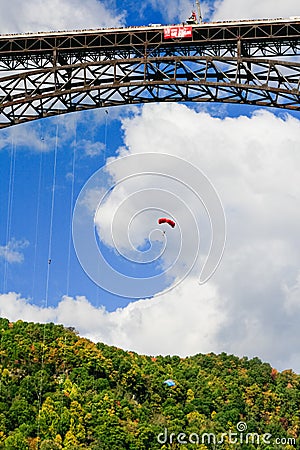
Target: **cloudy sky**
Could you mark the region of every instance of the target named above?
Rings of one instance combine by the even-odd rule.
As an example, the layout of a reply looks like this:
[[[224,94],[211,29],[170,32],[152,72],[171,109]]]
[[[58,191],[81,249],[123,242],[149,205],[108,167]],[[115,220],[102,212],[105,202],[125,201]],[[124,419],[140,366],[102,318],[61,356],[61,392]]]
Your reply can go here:
[[[11,320],[50,321],[75,327],[83,336],[142,353],[191,355],[196,353],[223,352],[259,357],[280,369],[290,368],[300,372],[299,330],[300,300],[299,177],[300,157],[300,116],[272,109],[219,105],[152,104],[139,107],[127,107],[72,114],[53,118],[0,131],[0,315]],[[9,4],[3,5],[0,21],[2,33],[180,22],[189,15],[193,3],[185,0],[165,2],[146,0],[141,6],[131,0],[110,2],[66,0],[48,2],[12,0]],[[205,19],[286,17],[299,15],[296,1],[219,0],[202,4]],[[216,262],[222,256],[219,266],[207,283],[199,284],[199,277],[212,241],[222,237],[224,221],[222,203],[226,220],[226,247],[215,248]],[[88,233],[113,270],[107,273],[102,262],[93,259]],[[157,225],[157,218],[165,215],[176,220],[176,228]],[[75,213],[75,243],[72,238],[72,222]],[[154,161],[147,159],[150,151]],[[145,173],[153,167],[152,175]]]

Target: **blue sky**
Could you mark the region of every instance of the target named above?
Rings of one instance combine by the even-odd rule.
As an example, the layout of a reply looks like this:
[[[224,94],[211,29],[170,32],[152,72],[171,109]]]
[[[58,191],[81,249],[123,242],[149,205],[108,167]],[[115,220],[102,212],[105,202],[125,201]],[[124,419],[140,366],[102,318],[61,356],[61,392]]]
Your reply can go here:
[[[83,336],[143,353],[174,353],[184,355],[200,352],[223,351],[240,355],[258,356],[279,368],[291,367],[300,371],[299,334],[299,268],[298,207],[300,196],[298,184],[300,114],[251,107],[213,104],[199,105],[160,104],[82,112],[46,119],[0,131],[0,315],[16,320],[52,321],[76,327]],[[144,300],[113,295],[96,285],[87,275],[78,261],[72,238],[72,219],[75,202],[88,180],[100,169],[126,155],[144,154],[148,152],[163,153],[187,160],[206,175],[218,193],[224,207],[227,224],[227,244],[220,266],[206,285],[198,285],[199,271],[209,247],[209,229],[205,211],[198,207],[192,193],[175,188],[169,180],[155,180],[154,189],[172,190],[192,213],[201,232],[200,242],[202,249],[194,269],[176,288],[164,294]],[[137,265],[138,276],[149,276],[173,267],[163,281],[153,287],[153,295],[158,294],[180,278],[191,261],[190,256],[198,243],[186,217],[191,213],[170,196],[168,212],[180,221],[174,231],[166,226],[151,236],[160,213],[152,211],[153,187],[148,180],[139,178],[115,191],[101,207],[97,224],[100,231],[100,245],[116,269],[132,275],[133,264],[125,262],[112,245],[110,229],[114,207],[121,210],[115,233],[120,249],[129,255],[131,251],[125,238],[129,236],[137,250],[149,250],[149,235],[153,240],[153,256],[166,244],[167,248],[162,258],[152,265]],[[16,20],[16,8],[24,6],[16,0],[14,6],[6,9],[6,17],[1,18],[4,32],[97,27],[98,17],[102,26],[179,22],[185,19],[194,5],[186,0],[168,2],[162,6],[155,0],[147,1],[141,5],[130,0],[104,3],[90,0],[83,6],[80,1],[56,0],[54,7],[44,4],[36,15],[37,0],[30,0],[21,19]],[[269,2],[224,0],[216,2],[203,2],[202,7],[206,18],[288,17],[297,14],[297,2]],[[135,197],[122,211],[120,204],[142,189],[146,211],[132,223],[132,230],[128,232],[127,212],[141,203]],[[108,172],[115,181],[122,180],[123,169],[118,166],[118,171]],[[184,245],[180,254],[178,245],[180,239]],[[51,192],[55,173],[54,198]],[[50,238],[51,265],[48,263]],[[179,253],[179,264],[173,265]]]
[[[24,263],[8,264],[2,259],[2,285],[6,284],[6,290],[20,292],[27,297],[32,297],[34,302],[39,302],[45,298],[45,284],[48,262],[53,177],[56,137],[58,132],[56,174],[52,233],[51,264],[51,282],[49,286],[49,305],[55,305],[60,297],[66,293],[73,295],[81,294],[96,299],[101,295],[101,300],[110,309],[124,304],[121,299],[116,299],[104,292],[98,292],[98,288],[83,272],[76,257],[72,240],[72,217],[75,201],[85,181],[100,167],[104,165],[107,158],[115,154],[122,141],[122,133],[119,119],[110,119],[103,110],[98,113],[93,132],[87,125],[95,114],[89,112],[83,120],[76,113],[69,117],[54,118],[40,123],[23,125],[16,132],[23,134],[23,128],[26,135],[36,134],[38,144],[38,148],[23,148],[22,145],[14,144],[14,128],[6,132],[8,142],[1,152],[1,189],[4,200],[1,204],[1,236],[9,235],[8,242],[13,238],[24,257]],[[73,192],[72,196],[73,158],[75,158]],[[71,123],[70,131],[65,131],[65,122]],[[103,147],[106,138],[107,146]],[[89,144],[93,145],[92,150]]]

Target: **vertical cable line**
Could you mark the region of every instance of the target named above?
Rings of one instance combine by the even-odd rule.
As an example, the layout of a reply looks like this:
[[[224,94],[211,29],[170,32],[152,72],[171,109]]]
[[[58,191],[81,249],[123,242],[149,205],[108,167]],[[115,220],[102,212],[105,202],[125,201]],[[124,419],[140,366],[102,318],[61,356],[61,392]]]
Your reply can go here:
[[[31,293],[32,300],[34,298],[35,285],[36,277],[37,255],[37,247],[39,230],[40,210],[40,198],[42,173],[43,151],[43,149],[40,153],[39,170],[38,186],[37,197],[36,217],[35,220],[35,231],[34,252],[33,274]]]
[[[105,110],[105,128],[104,145],[104,163],[105,161],[106,150],[107,142],[107,135],[108,119],[108,114],[109,114],[108,110]]]
[[[106,162],[107,150],[107,138],[108,122],[108,118],[109,112],[106,108],[105,113],[105,119],[104,138],[104,145],[103,166],[104,166]],[[99,305],[100,289],[98,285],[96,283],[96,298],[97,306]],[[100,276],[100,266],[98,263],[98,272]]]
[[[6,237],[4,257],[4,262],[3,285],[3,294],[7,290],[8,268],[8,259],[7,254],[9,250],[9,244],[11,237],[12,214],[14,193],[15,181],[16,154],[16,147],[14,137],[14,133],[12,130],[11,135],[11,142],[10,161],[9,178],[8,195],[7,210],[6,233]],[[1,351],[1,367],[3,367],[4,354],[2,350],[3,348],[3,337],[4,333],[1,329],[1,341],[0,345]],[[6,389],[2,390],[2,377],[0,377],[0,400],[2,403],[2,392],[4,393]]]
[[[48,252],[47,273],[46,277],[45,298],[45,304],[44,306],[46,310],[48,306],[49,287],[50,275],[50,269],[52,260],[51,256],[52,252],[53,223],[54,211],[55,198],[56,180],[57,164],[58,142],[58,122],[57,120],[56,129],[55,147],[54,158],[53,170],[52,179],[52,188],[51,209],[50,216],[49,235]],[[38,414],[37,437],[37,449],[40,449],[40,418],[42,403],[43,381],[43,372],[44,366],[45,348],[46,326],[46,321],[43,328],[42,354],[41,361],[41,375],[39,391],[38,397]]]
[[[74,195],[75,173],[76,154],[77,136],[77,125],[76,116],[75,118],[75,132],[73,149],[72,170],[72,183],[71,188],[70,209],[69,231],[68,253],[67,266],[67,284],[66,293],[67,297],[69,295],[70,279],[70,264],[71,254],[72,232],[72,216],[74,199]]]
[[[8,267],[8,257],[9,245],[11,237],[12,214],[13,204],[15,177],[16,155],[16,147],[14,139],[14,131],[11,134],[11,146],[10,165],[9,178],[8,201],[7,212],[6,233],[6,237],[4,257],[4,263],[3,286],[3,294],[7,289]]]

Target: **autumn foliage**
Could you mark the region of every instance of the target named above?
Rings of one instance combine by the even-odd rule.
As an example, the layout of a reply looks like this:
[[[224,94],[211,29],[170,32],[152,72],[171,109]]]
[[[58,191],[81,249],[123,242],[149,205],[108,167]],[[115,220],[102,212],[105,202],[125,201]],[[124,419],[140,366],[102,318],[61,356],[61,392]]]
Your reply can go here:
[[[157,436],[166,428],[173,433],[221,433],[236,429],[236,424],[241,421],[246,422],[249,432],[261,434],[268,433],[275,437],[295,439],[295,445],[277,448],[300,448],[300,376],[289,370],[280,373],[269,365],[256,358],[250,360],[223,353],[219,355],[211,354],[182,358],[175,356],[143,356],[99,343],[95,344],[78,336],[74,330],[51,324],[42,325],[22,322],[11,323],[5,319],[0,319],[1,341],[0,358],[0,449],[33,450],[113,450],[192,449],[199,448],[203,450],[215,447],[210,445],[167,443],[163,446],[157,442]],[[217,446],[221,449],[270,449],[275,447],[262,444],[258,447],[251,444],[230,446],[226,442]],[[171,389],[163,382],[171,378],[176,384]]]

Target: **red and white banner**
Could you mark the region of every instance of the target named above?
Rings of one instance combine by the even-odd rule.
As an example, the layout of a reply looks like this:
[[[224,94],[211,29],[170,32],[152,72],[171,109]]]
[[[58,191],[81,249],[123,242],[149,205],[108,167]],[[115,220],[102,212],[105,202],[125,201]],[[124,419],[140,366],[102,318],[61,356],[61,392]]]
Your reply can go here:
[[[192,37],[192,27],[190,26],[172,26],[170,27],[165,27],[164,30],[164,38],[167,39],[177,38]]]

